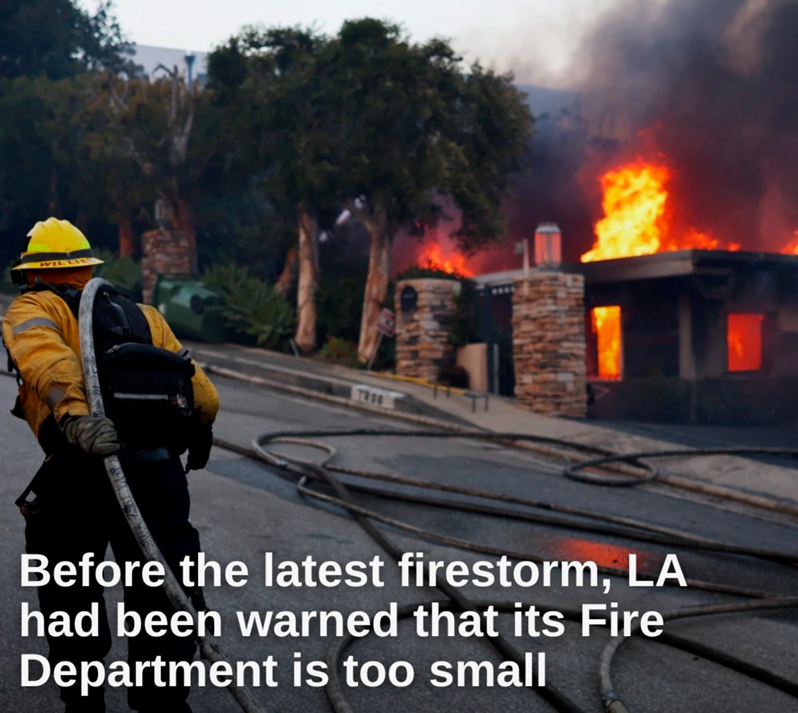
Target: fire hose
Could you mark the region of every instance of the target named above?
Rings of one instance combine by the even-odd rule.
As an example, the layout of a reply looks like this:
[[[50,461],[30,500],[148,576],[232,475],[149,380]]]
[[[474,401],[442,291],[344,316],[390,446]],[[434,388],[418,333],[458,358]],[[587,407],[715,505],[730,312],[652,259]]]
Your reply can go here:
[[[165,576],[162,589],[176,611],[188,613],[193,622],[197,622],[198,614],[167,563],[144,520],[127,483],[121,464],[117,455],[104,458],[104,464],[120,507],[135,539],[147,561],[160,563]],[[93,310],[95,298],[99,289],[111,284],[100,278],[94,278],[85,286],[81,299],[79,313],[80,341],[85,387],[92,417],[105,417],[105,412],[98,374],[94,344],[93,323]],[[194,636],[203,658],[213,663],[219,662],[230,663],[212,635],[200,636],[196,631]],[[265,713],[248,688],[231,683],[227,688],[244,713]]]
[[[250,449],[215,438],[217,446],[263,462],[283,473],[298,477],[296,484],[299,494],[345,509],[375,542],[393,559],[400,559],[404,552],[374,525],[376,521],[427,540],[450,546],[535,561],[535,557],[515,552],[509,552],[441,536],[384,516],[358,505],[351,494],[353,490],[401,501],[434,505],[505,517],[520,514],[513,511],[475,507],[464,503],[447,502],[387,491],[379,491],[341,482],[333,472],[492,499],[497,499],[555,510],[554,504],[504,496],[426,481],[347,468],[330,463],[336,449],[324,442],[307,440],[307,436],[385,435],[400,436],[455,437],[464,435],[430,432],[352,430],[270,434],[256,439]],[[748,597],[756,597],[755,601],[721,605],[686,607],[666,612],[663,616],[667,620],[798,607],[798,597],[784,597],[770,593],[726,587],[703,582],[687,581],[691,587]],[[677,636],[665,631],[657,641],[663,644],[691,652],[798,698],[798,685],[775,674],[730,655]],[[798,555],[724,545],[669,529],[671,539],[653,540],[666,544],[738,554],[793,565],[798,561]],[[625,639],[617,637],[610,640],[600,659],[600,691],[605,708],[610,713],[627,713],[627,706],[612,685],[611,670],[613,658]],[[354,713],[345,696],[338,672],[343,653],[354,637],[344,636],[329,649],[327,659],[330,681],[327,687],[328,697],[336,713]],[[496,601],[475,603],[443,583],[436,587],[449,598],[446,607],[456,611],[480,611],[490,605],[500,611],[513,611],[514,603]],[[326,452],[326,457],[315,463],[268,451],[266,445],[279,443],[309,447]],[[548,684],[536,691],[558,711],[578,711],[582,710],[557,689]],[[522,655],[507,641],[499,637],[491,642],[507,660],[518,661]],[[612,525],[593,527],[593,530],[645,540],[650,536],[630,531],[621,533]],[[324,482],[334,490],[336,497],[330,497],[308,486],[311,481]],[[409,617],[418,607],[432,604],[428,602],[401,608],[399,618]],[[563,508],[574,514],[607,520],[598,513],[571,508]],[[506,438],[507,434],[488,434],[477,432],[474,437],[492,440]],[[568,619],[580,621],[582,612],[558,609]],[[624,525],[646,529],[646,523],[624,518]],[[574,528],[577,521],[553,522],[545,518],[541,522]],[[610,575],[621,572],[605,569]],[[543,611],[548,607],[535,605]]]
[[[335,476],[328,459],[319,464],[289,458],[266,451],[264,443],[297,442],[297,436],[352,435],[345,432],[314,432],[261,437],[254,442],[252,450],[215,440],[217,445],[258,459],[277,469],[298,476],[299,493],[346,509],[368,535],[393,559],[400,559],[403,553],[373,522],[380,521],[429,540],[492,554],[505,554],[515,558],[530,559],[525,555],[477,545],[436,535],[380,515],[357,504],[348,487]],[[163,590],[176,611],[187,612],[196,622],[197,612],[170,569],[147,527],[129,488],[118,457],[109,456],[104,463],[119,504],[137,542],[147,560],[160,563],[165,573]],[[616,527],[612,534],[656,542],[747,555],[784,563],[796,562],[791,554],[729,546],[664,528],[657,528],[625,518],[611,518],[592,513],[594,520],[606,520],[608,525],[592,526],[595,532]],[[93,334],[93,303],[98,290],[110,283],[94,278],[84,289],[80,307],[80,339],[87,396],[93,417],[103,417],[105,413],[98,377]],[[798,598],[775,597],[772,593],[719,586],[703,586],[710,583],[692,582],[691,586],[747,597],[757,597],[758,601],[710,607],[691,607],[668,612],[668,619],[798,606]],[[624,639],[611,639],[602,656],[600,669],[601,691],[607,712],[622,713],[628,709],[612,687],[610,669],[613,658]],[[344,697],[337,672],[340,657],[347,642],[342,639],[329,651],[331,677],[327,692],[336,713],[353,713]],[[725,665],[798,696],[789,683],[725,654]],[[560,713],[583,713],[582,709],[554,686],[549,683],[535,691]],[[475,603],[444,582],[436,586],[450,601],[450,606],[459,611],[479,611],[490,603]],[[245,713],[265,713],[248,689],[231,683],[228,690]],[[213,637],[194,634],[202,656],[210,661],[229,663]],[[501,635],[488,639],[505,659],[523,664],[523,654]],[[445,434],[454,437],[486,437],[504,442],[523,437],[518,434],[487,434],[479,432]],[[322,481],[331,487],[337,497],[327,496],[307,486],[311,480]],[[602,454],[602,458],[641,464],[640,458],[651,454],[628,456]],[[507,517],[511,511],[482,507],[478,512]],[[307,445],[334,453],[326,444],[304,441],[301,445]],[[414,502],[410,496],[388,493],[388,497]],[[548,523],[572,528],[575,522],[555,522],[550,517]],[[393,431],[382,435],[411,435],[407,432]],[[553,504],[538,504],[544,509],[557,510]],[[651,467],[646,464],[647,480],[653,478]],[[414,435],[441,436],[433,431]],[[670,644],[678,646],[678,637],[672,637]],[[629,527],[629,532],[621,532],[616,526]],[[376,479],[387,479],[379,474],[369,474]],[[339,467],[340,472],[361,475]],[[506,607],[507,602],[496,602],[499,607]],[[382,495],[366,488],[361,491]],[[613,570],[604,570],[611,574],[620,574]],[[436,486],[442,491],[451,487]],[[690,450],[689,455],[701,454]]]
[[[614,485],[630,487],[655,481],[668,487],[751,507],[770,512],[777,512],[798,519],[798,506],[785,500],[764,497],[732,488],[662,471],[646,460],[652,458],[675,456],[696,457],[707,455],[751,456],[758,455],[797,457],[798,451],[793,449],[736,447],[708,449],[656,451],[631,454],[621,454],[600,447],[554,437],[526,434],[507,434],[495,440],[508,446],[538,453],[548,457],[565,458],[573,464],[562,472],[569,479],[597,485]],[[479,434],[486,434],[486,438],[496,437],[496,432],[479,430],[441,419],[398,411],[387,411],[381,407],[365,403],[354,402],[350,399],[257,376],[253,376],[212,364],[203,364],[207,372],[238,381],[301,397],[354,409],[382,417],[429,428],[429,434],[446,432],[465,437],[479,438]],[[605,477],[583,472],[596,459],[605,459],[603,469],[609,474]],[[583,456],[592,456],[590,461],[584,460]],[[632,477],[619,478],[619,474]]]

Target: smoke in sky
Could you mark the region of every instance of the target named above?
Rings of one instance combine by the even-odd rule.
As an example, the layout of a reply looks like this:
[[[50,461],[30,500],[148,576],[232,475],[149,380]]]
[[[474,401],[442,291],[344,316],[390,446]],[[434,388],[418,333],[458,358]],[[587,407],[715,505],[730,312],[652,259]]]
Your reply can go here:
[[[665,2],[625,2],[605,12],[584,33],[563,77],[570,77],[569,88],[581,91],[581,116],[569,112],[539,117],[532,153],[532,173],[524,181],[511,211],[511,227],[514,234],[529,234],[538,220],[559,220],[564,226],[566,260],[575,260],[590,244],[599,205],[597,177],[608,167],[638,156],[666,162],[672,169],[671,198],[685,224],[713,234],[723,242],[741,242],[744,249],[780,250],[798,227],[798,0],[669,0]],[[533,74],[519,58],[517,66],[522,77]]]

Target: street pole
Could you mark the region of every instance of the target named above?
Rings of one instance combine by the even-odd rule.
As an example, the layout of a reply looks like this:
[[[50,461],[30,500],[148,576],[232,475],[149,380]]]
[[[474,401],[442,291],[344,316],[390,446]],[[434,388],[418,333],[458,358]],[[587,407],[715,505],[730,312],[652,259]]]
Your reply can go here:
[[[374,362],[376,358],[384,336],[382,332],[379,332],[379,336],[374,350],[368,363],[367,368],[367,372],[371,372]]]

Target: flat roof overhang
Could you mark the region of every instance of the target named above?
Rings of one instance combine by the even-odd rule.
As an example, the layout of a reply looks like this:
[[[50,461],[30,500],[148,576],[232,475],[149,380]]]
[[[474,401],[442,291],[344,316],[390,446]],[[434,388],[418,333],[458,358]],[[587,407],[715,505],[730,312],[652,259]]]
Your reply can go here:
[[[583,273],[587,284],[602,284],[690,276],[723,276],[738,272],[795,272],[798,279],[798,255],[787,255],[779,253],[706,250],[691,249],[584,263],[563,264],[559,269],[564,272]],[[521,269],[478,276],[473,279],[480,285],[498,285],[511,283],[525,274]],[[532,268],[530,272],[537,272],[539,268]]]
[[[648,255],[570,265],[565,269],[583,273],[587,284],[596,284],[688,276],[722,276],[737,272],[754,272],[758,271],[779,272],[785,271],[798,273],[798,255],[785,255],[776,253],[704,250],[682,250]]]

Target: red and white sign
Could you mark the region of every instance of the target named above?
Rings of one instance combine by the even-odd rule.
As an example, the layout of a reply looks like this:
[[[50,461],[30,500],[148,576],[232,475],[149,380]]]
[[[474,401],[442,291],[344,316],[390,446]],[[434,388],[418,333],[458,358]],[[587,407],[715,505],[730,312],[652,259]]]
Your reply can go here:
[[[384,336],[390,338],[395,337],[396,325],[396,315],[391,309],[383,308],[380,313],[377,324],[377,330]]]

